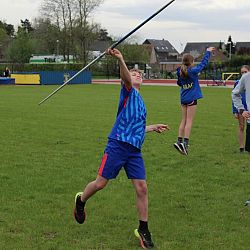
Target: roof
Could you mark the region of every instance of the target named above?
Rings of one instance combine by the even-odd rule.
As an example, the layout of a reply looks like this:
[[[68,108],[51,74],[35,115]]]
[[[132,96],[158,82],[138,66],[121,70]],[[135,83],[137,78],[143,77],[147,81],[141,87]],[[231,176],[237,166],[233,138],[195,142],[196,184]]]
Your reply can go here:
[[[250,48],[250,42],[236,42],[236,50],[240,49],[241,48]]]
[[[178,52],[172,45],[169,41],[164,39],[160,40],[152,39],[147,39],[142,43],[145,44],[149,44],[153,45],[156,52],[159,53],[163,52],[166,53],[166,52],[169,53],[175,53],[179,54]]]
[[[108,41],[102,41],[96,40],[92,42],[89,47],[89,50],[94,51],[98,51],[103,52],[110,46],[110,42]]]
[[[217,61],[223,62],[228,61],[228,57],[221,51],[219,50],[217,50],[213,52],[211,57],[209,61],[212,62],[219,62]],[[203,53],[197,58],[196,59],[197,63],[198,62],[202,61],[204,54]]]
[[[207,49],[205,48],[212,47],[217,47],[217,49],[220,45],[220,42],[188,42],[186,45],[184,50],[183,53],[190,53],[192,51],[199,51],[197,52],[202,53]]]

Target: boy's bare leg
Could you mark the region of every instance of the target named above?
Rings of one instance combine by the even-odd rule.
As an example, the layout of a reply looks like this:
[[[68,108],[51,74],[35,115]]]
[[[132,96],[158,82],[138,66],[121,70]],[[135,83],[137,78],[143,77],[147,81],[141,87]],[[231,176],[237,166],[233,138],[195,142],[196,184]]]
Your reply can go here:
[[[98,191],[102,189],[107,185],[108,181],[108,180],[103,177],[98,175],[96,179],[88,184],[87,185],[85,188],[83,192],[80,192],[76,194],[75,201],[75,205],[74,214],[76,221],[80,224],[84,223],[86,217],[85,208],[86,201],[91,197]]]
[[[95,178],[97,179],[93,181],[88,184],[87,185],[84,190],[82,194],[81,195],[81,201],[84,202],[85,202],[98,191],[102,189],[107,185],[108,181],[107,179],[99,175]]]

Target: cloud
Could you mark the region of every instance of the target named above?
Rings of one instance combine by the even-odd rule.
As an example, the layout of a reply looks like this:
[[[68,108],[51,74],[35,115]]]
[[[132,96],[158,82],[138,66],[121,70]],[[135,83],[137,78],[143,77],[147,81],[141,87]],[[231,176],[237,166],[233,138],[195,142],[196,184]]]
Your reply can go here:
[[[12,0],[8,1],[5,1],[1,3],[1,20],[5,21],[8,23],[15,25],[15,26],[20,24],[20,20],[28,19],[31,20],[38,15],[38,8],[41,1],[39,0]]]
[[[189,41],[194,41],[198,42],[207,41],[226,41],[229,35],[232,35],[234,41],[250,41],[250,33],[246,33],[246,25],[250,18],[249,13],[250,5],[250,1],[242,0],[191,0],[187,1],[181,0],[176,0],[172,4],[139,30],[136,33],[141,42],[147,38],[166,39],[173,43],[179,51],[183,50],[181,45]],[[148,17],[167,3],[167,1],[159,0],[150,1],[148,0],[127,1],[117,0],[107,0],[101,5],[94,18],[113,35],[117,35],[121,36],[127,33]]]
[[[212,41],[227,40],[228,36],[232,35],[234,41],[250,41],[250,34],[247,29],[250,18],[249,12],[250,8],[250,0],[175,0],[172,4],[153,19],[142,27],[136,34],[140,42],[147,38],[166,39],[170,41],[181,51],[180,43],[184,44],[188,41]],[[108,30],[109,34],[115,37],[120,37],[126,34],[164,5],[168,3],[168,0],[105,0],[93,14],[92,18],[104,28]],[[27,18],[31,20],[39,15],[39,8],[43,0],[10,0],[1,2],[1,18],[14,25],[19,24],[21,19]]]
[[[179,4],[181,8],[195,9],[204,11],[219,10],[223,11],[226,10],[236,10],[248,8],[250,7],[250,5],[249,1],[243,0],[205,0],[207,1],[201,0],[191,0],[187,1],[183,1],[178,3],[178,6]]]

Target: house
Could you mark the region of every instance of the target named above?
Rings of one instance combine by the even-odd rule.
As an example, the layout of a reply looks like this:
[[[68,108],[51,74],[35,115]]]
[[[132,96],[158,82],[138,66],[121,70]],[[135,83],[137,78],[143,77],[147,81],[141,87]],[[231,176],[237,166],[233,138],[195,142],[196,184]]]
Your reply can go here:
[[[225,46],[224,43],[218,42],[188,42],[185,47],[184,52],[183,50],[182,54],[188,53],[190,54],[196,59],[203,55],[206,49],[206,48],[210,47],[214,47],[219,48],[221,47],[221,49]]]
[[[162,71],[166,71],[164,70],[170,71],[174,70],[175,66],[172,65],[174,65],[178,62],[179,65],[179,53],[169,41],[164,39],[160,40],[154,39],[146,39],[143,43],[143,45],[150,54],[150,59],[149,66],[160,67],[161,72]]]
[[[156,51],[155,53],[154,46],[151,44],[144,44],[142,45],[147,52],[148,52],[150,60],[149,59],[149,64],[156,64],[157,62]]]
[[[211,62],[209,63],[213,63],[224,62],[228,61],[228,57],[222,52],[224,51],[219,50],[215,50],[217,51],[214,51],[212,56],[209,61]],[[195,58],[196,63],[197,62],[200,62],[203,58],[205,51],[203,51],[203,53],[198,56],[200,57]]]
[[[164,39],[160,40],[152,39],[146,39],[143,43],[143,45],[151,45],[152,50],[153,49],[152,53],[156,56],[153,57],[155,61],[154,63],[168,62],[172,61],[176,61],[178,57],[179,53],[178,52],[169,41]]]
[[[89,51],[89,59],[94,59],[99,56],[109,47],[110,47],[110,41],[106,41],[97,40],[93,41],[90,45],[88,49]]]
[[[250,52],[250,42],[236,42],[236,54],[241,55],[248,54],[249,56]]]

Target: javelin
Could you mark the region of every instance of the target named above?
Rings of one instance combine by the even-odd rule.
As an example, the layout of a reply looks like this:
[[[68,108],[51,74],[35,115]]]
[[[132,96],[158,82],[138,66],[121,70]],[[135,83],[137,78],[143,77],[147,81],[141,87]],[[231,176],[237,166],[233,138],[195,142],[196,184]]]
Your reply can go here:
[[[111,46],[110,48],[113,49],[116,47],[126,39],[139,29],[145,24],[161,12],[176,0],[173,0],[171,1],[165,5],[160,9],[144,21],[130,32],[112,45]],[[40,106],[43,102],[44,102],[51,97],[61,89],[68,83],[82,72],[88,68],[92,65],[97,61],[103,57],[106,53],[106,51],[105,51],[83,68],[69,79],[61,85],[39,103]]]

